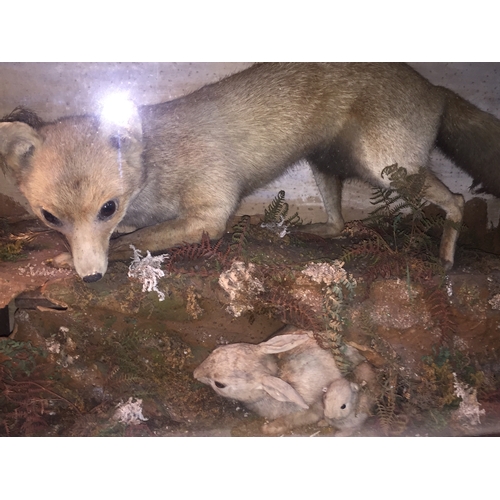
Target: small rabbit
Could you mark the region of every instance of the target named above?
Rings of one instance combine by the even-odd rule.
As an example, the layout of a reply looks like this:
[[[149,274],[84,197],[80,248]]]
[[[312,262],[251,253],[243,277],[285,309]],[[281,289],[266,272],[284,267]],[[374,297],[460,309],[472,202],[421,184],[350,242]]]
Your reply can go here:
[[[343,435],[346,436],[359,429],[364,423],[368,417],[374,398],[370,392],[372,387],[375,382],[375,374],[366,362],[358,366],[354,372],[356,379],[360,381],[367,388],[361,388],[358,383],[352,382],[344,378],[333,381],[330,385],[323,397],[324,411],[324,416],[327,423],[340,431],[335,434],[339,436]]]
[[[276,434],[298,426],[315,423],[323,419],[323,409],[322,396],[333,381],[343,377],[330,352],[320,348],[310,333],[295,329],[295,332],[277,336],[268,341],[256,345],[244,343],[233,344],[217,347],[194,372],[194,378],[210,386],[221,396],[241,401],[249,409],[272,422],[263,426],[263,433]]]

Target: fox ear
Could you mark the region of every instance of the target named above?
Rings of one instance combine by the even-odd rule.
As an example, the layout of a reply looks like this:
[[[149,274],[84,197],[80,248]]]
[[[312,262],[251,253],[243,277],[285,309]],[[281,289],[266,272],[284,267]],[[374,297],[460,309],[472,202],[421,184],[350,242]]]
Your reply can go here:
[[[0,122],[0,154],[4,157],[6,165],[16,174],[22,169],[27,166],[29,159],[32,155],[34,150],[42,144],[42,139],[35,129],[25,123],[19,122]]]

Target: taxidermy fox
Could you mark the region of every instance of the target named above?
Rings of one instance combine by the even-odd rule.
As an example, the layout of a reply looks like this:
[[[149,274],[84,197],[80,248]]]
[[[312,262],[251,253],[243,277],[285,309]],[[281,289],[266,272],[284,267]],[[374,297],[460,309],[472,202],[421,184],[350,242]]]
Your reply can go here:
[[[378,187],[389,187],[389,181],[380,174],[385,167],[397,163],[411,174],[428,165],[430,152],[436,145],[488,192],[499,197],[500,120],[479,109],[446,88],[435,86],[407,65],[395,63],[260,63],[176,100],[155,105],[132,107],[130,117],[117,125],[98,116],[74,116],[43,124],[12,113],[0,126],[0,152],[36,215],[51,227],[63,233],[70,244],[74,268],[86,283],[98,280],[106,273],[109,253],[111,259],[128,259],[131,255],[130,245],[156,253],[183,242],[198,242],[204,230],[214,239],[223,235],[228,218],[234,213],[243,197],[277,177],[301,158],[309,161],[325,205],[327,223],[305,226],[312,233],[335,237],[345,227],[341,212],[341,190],[344,179],[358,177]],[[445,267],[451,268],[464,205],[463,197],[453,193],[428,170],[426,181],[426,200],[444,209],[451,224],[445,225],[439,255]],[[109,241],[114,231],[129,233]]]

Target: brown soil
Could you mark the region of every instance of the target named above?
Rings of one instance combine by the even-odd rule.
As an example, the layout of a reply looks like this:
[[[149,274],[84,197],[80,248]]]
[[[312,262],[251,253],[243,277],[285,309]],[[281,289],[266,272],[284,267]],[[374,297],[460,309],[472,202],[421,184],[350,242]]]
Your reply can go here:
[[[52,268],[49,260],[66,248],[60,236],[27,222],[5,228],[1,244],[13,244],[20,235],[28,235],[0,265],[0,303],[15,312],[15,327],[11,336],[0,338],[0,435],[75,436],[260,436],[263,420],[245,409],[240,403],[222,398],[193,378],[192,372],[216,346],[228,343],[265,341],[287,323],[315,331],[326,348],[334,348],[335,336],[326,326],[333,316],[325,305],[325,287],[301,273],[310,262],[333,262],[350,249],[363,249],[344,266],[357,285],[352,296],[345,290],[336,332],[367,359],[377,375],[378,397],[368,421],[355,436],[492,435],[500,433],[500,259],[495,255],[459,247],[455,268],[446,277],[427,255],[401,255],[393,248],[371,250],[364,244],[368,235],[360,224],[353,224],[341,239],[325,240],[299,232],[282,238],[254,224],[244,224],[244,241],[228,234],[218,246],[205,240],[201,246],[190,246],[173,251],[162,267],[168,275],[158,281],[158,289],[167,295],[162,302],[155,291],[142,292],[142,284],[128,278],[128,263],[113,263],[101,282],[86,285],[71,271]],[[219,284],[221,272],[229,269],[235,259],[254,266],[253,274],[263,285],[264,291],[251,291],[247,286],[233,302]],[[476,392],[479,423],[460,415],[461,400],[456,393],[454,373],[462,386]],[[115,420],[118,404],[142,400],[143,421],[134,425]],[[319,425],[291,430],[290,436],[334,436],[335,428]],[[243,311],[235,318],[234,310]]]

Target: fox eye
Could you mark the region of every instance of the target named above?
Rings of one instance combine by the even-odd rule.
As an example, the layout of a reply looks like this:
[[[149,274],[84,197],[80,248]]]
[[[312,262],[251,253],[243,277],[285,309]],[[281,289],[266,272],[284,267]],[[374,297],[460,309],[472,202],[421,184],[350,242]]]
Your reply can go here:
[[[346,404],[344,404],[339,408],[344,409],[346,408]]]
[[[112,200],[111,200],[107,202],[100,208],[99,215],[98,214],[99,219],[104,220],[110,218],[116,212],[117,206],[116,202]]]
[[[62,223],[59,219],[49,212],[43,209],[42,208],[41,212],[46,221],[50,224],[57,226],[61,226],[63,224]]]
[[[216,386],[217,387],[222,389],[226,387],[226,385],[216,381],[214,382]]]

